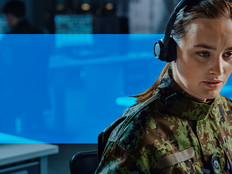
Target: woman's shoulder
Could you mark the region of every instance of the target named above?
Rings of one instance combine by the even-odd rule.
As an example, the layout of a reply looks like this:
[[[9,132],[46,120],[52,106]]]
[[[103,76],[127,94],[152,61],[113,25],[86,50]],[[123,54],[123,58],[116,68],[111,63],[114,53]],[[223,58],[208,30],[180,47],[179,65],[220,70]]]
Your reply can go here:
[[[159,97],[155,96],[148,101],[142,103],[138,103],[128,108],[120,118],[112,124],[116,124],[109,137],[108,141],[117,143],[119,146],[125,150],[127,150],[141,143],[139,142],[143,140],[143,133],[147,125],[153,124],[154,127],[156,123],[154,117],[158,116],[160,114],[159,111],[159,106],[160,102]]]

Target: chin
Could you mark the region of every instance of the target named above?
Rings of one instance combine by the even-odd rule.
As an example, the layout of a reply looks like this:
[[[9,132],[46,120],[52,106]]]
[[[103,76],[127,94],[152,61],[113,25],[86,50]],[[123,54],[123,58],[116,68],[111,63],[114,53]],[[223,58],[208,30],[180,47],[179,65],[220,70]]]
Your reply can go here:
[[[217,97],[220,93],[215,93],[217,94],[212,94],[207,96],[206,98],[209,99],[213,99]]]
[[[219,94],[220,96],[221,88],[220,90],[218,89],[216,90],[207,90],[201,91],[202,96],[204,96],[204,98],[209,99],[213,99],[217,97]]]

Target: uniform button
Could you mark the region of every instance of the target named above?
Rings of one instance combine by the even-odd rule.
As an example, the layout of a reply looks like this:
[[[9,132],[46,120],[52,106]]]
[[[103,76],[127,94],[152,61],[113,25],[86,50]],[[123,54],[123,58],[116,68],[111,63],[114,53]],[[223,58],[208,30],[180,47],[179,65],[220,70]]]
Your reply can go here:
[[[218,160],[215,159],[213,162],[213,166],[216,170],[217,169],[219,168],[219,164]]]

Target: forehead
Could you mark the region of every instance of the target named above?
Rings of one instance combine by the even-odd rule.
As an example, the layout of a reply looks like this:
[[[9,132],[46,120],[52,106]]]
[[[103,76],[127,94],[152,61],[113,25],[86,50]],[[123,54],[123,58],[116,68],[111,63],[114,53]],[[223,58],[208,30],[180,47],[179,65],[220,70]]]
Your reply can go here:
[[[231,19],[223,18],[210,19],[206,18],[199,18],[194,20],[190,23],[188,32],[187,33],[183,38],[184,41],[199,42],[205,42],[213,44],[215,43],[216,44],[219,42],[227,43],[231,43],[232,45],[232,21]]]

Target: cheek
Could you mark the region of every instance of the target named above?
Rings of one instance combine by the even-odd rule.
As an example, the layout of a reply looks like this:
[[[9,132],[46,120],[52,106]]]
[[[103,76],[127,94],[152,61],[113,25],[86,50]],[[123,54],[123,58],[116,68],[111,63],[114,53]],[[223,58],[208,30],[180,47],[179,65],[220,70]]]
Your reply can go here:
[[[200,70],[198,69],[200,69],[198,65],[195,62],[188,59],[189,60],[181,60],[176,62],[177,68],[177,69],[182,76],[187,77],[194,77],[198,74]]]
[[[195,81],[196,83],[196,78],[198,77],[196,73],[195,75],[195,69],[193,69],[192,65],[191,67],[189,63],[179,62],[179,63],[177,62],[176,66],[177,68],[178,76],[181,82],[187,87],[192,86]]]
[[[185,56],[185,59],[179,59],[176,63],[177,71],[179,72],[179,76],[185,84],[193,85],[193,84],[198,82],[199,80],[203,79],[204,74],[205,76],[205,71],[207,70],[206,65],[203,64],[205,63],[200,63],[196,61],[195,60],[194,58]]]

